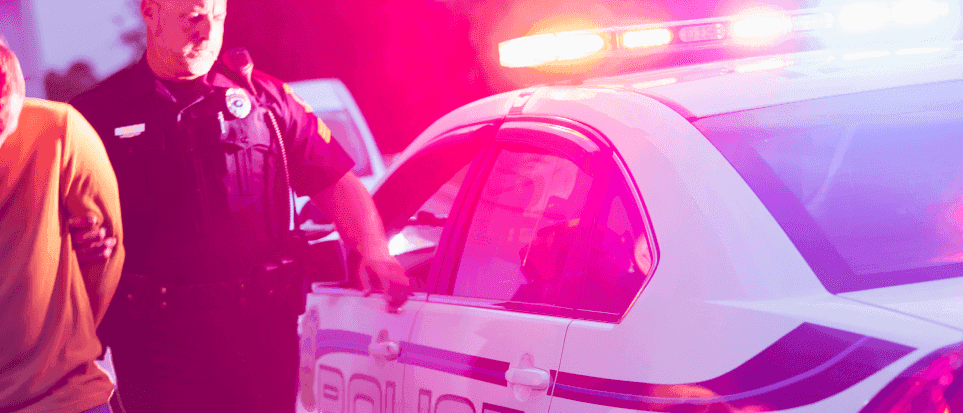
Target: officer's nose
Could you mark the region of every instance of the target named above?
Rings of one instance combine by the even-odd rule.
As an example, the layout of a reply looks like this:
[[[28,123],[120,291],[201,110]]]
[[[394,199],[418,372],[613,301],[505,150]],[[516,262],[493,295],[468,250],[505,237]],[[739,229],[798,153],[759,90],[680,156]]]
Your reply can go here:
[[[196,24],[193,35],[194,41],[198,43],[210,40],[211,35],[212,31],[213,25],[210,18],[206,18]]]

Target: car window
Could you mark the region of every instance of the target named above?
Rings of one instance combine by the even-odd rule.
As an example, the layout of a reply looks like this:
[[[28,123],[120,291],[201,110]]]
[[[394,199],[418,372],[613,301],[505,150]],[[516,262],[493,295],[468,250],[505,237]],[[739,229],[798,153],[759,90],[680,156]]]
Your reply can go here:
[[[389,240],[389,252],[401,262],[412,282],[413,290],[427,292],[427,282],[431,263],[441,238],[442,233],[450,215],[454,200],[465,178],[469,166],[467,162],[435,191],[399,229],[393,230]]]
[[[963,128],[963,81],[912,86],[802,101],[704,118],[694,123],[725,156],[764,203],[830,292],[837,293],[885,287],[963,276],[963,139],[959,139]]]
[[[391,174],[373,196],[384,221],[389,241],[389,251],[404,265],[415,291],[428,292],[428,277],[436,250],[460,189],[464,182],[472,160],[477,156],[484,142],[483,137],[490,128],[474,127],[450,134],[444,143],[428,149],[407,161]]]
[[[593,180],[591,176],[577,164],[562,155],[520,145],[505,145],[498,151],[489,175],[481,190],[470,221],[452,290],[454,296],[552,305],[561,299],[558,294],[575,278],[567,269],[570,248],[574,240]]]
[[[594,226],[590,248],[592,249],[586,270],[584,293],[579,308],[583,310],[620,315],[624,313],[641,289],[652,268],[653,254],[645,232],[644,219],[626,182],[621,174],[615,174],[612,180],[599,217]]]

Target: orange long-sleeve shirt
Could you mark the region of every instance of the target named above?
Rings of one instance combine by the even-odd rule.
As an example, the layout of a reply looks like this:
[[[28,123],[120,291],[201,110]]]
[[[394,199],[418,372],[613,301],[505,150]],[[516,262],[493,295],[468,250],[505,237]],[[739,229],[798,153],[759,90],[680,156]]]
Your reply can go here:
[[[69,105],[28,98],[21,115],[18,128],[0,147],[0,412],[80,412],[106,403],[114,387],[108,377],[93,361],[103,350],[95,332],[116,289],[124,257],[117,183],[101,140],[85,119]],[[103,264],[80,266],[71,242],[66,222],[70,216],[97,216],[109,233],[118,237],[118,244],[111,259]]]

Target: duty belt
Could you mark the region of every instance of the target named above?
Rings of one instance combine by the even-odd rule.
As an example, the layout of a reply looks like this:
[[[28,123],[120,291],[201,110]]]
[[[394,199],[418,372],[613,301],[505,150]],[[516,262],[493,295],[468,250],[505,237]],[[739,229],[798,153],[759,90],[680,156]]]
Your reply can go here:
[[[183,284],[169,284],[162,282],[147,282],[140,298],[146,301],[146,306],[164,310],[169,308],[182,309],[210,309],[228,307],[244,307],[252,305],[258,306],[276,301],[298,300],[296,294],[302,294],[302,279],[289,259],[279,264],[269,264],[256,268],[250,276],[220,282]],[[126,299],[133,301],[135,297],[129,294]]]

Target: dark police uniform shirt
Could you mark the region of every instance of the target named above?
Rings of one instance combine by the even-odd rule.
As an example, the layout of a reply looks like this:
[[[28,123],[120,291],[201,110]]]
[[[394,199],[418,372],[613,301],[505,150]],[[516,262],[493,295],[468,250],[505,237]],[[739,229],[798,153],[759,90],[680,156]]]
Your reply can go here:
[[[352,160],[337,142],[331,139],[330,130],[314,116],[310,108],[282,82],[255,70],[252,80],[258,96],[251,97],[220,62],[188,91],[169,88],[152,73],[145,58],[138,63],[119,72],[70,102],[89,120],[102,138],[118,180],[127,254],[123,272],[152,275],[172,284],[213,282],[247,276],[254,266],[278,258],[281,241],[289,227],[289,206],[281,153],[266,110],[275,114],[288,157],[291,185],[299,195],[313,195],[336,182],[354,165]],[[228,107],[229,101],[238,105],[238,93],[246,94],[251,102],[250,113]]]

